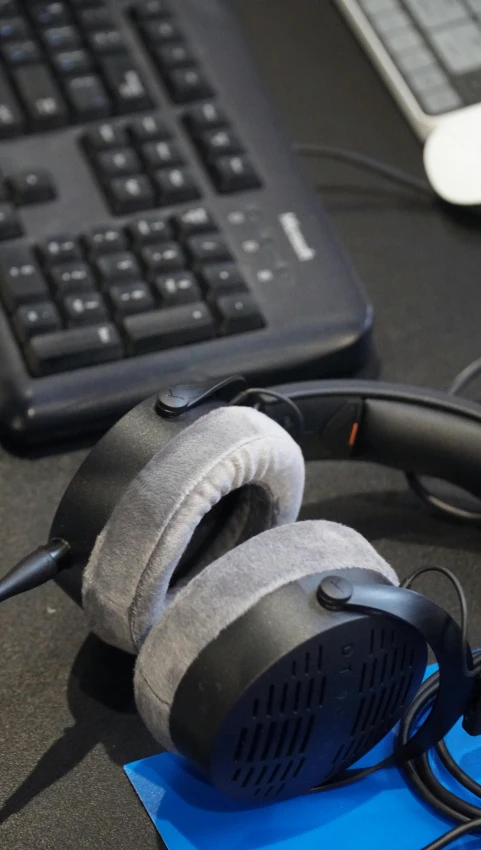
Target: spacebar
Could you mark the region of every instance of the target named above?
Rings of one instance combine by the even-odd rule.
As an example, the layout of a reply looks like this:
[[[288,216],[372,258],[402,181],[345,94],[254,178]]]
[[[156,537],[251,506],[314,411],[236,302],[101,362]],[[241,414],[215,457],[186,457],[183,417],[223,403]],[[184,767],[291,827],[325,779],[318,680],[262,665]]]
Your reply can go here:
[[[109,324],[77,329],[42,335],[31,339],[26,349],[27,361],[33,375],[37,377],[89,366],[121,358],[123,353],[120,336],[114,325]]]

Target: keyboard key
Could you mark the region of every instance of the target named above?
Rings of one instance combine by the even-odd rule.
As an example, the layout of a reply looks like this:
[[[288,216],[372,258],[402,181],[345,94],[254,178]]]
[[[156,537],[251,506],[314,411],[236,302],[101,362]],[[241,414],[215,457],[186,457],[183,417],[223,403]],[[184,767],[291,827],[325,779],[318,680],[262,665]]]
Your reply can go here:
[[[96,156],[95,163],[96,168],[101,179],[105,179],[119,176],[137,174],[142,171],[142,166],[139,157],[133,148],[120,148],[100,153]]]
[[[44,43],[47,50],[52,52],[69,50],[81,46],[81,37],[79,32],[74,26],[63,26],[61,27],[54,27],[44,30],[41,34]]]
[[[225,240],[221,235],[211,234],[199,235],[190,237],[187,241],[187,250],[193,262],[202,265],[208,263],[212,263],[232,260],[232,254]]]
[[[418,24],[424,29],[432,29],[452,24],[460,20],[467,20],[467,12],[461,0],[404,0],[404,4],[408,9]]]
[[[165,71],[165,80],[172,98],[176,103],[183,104],[190,103],[196,100],[210,97],[214,94],[212,88],[204,76],[201,70],[195,66],[191,65],[184,68],[176,68]]]
[[[74,293],[95,291],[95,281],[89,266],[82,262],[71,262],[54,266],[50,272],[50,279],[57,296],[65,296]]]
[[[461,106],[461,98],[464,104],[468,105],[477,103],[481,101],[481,72],[477,71],[470,74],[466,74],[456,80],[456,87],[461,97],[456,92],[451,86],[447,87],[441,92],[437,92],[439,98],[443,98],[446,104],[442,111],[448,111],[457,107]]]
[[[42,28],[56,26],[69,23],[71,19],[71,15],[65,2],[35,2],[28,5],[28,11],[33,22],[36,26]]]
[[[134,110],[141,110],[150,108],[153,104],[152,100],[143,78],[137,66],[127,54],[123,54],[107,57],[101,64],[105,81],[114,101],[117,112],[128,112]]]
[[[153,215],[140,218],[130,224],[128,228],[129,237],[136,246],[146,245],[163,241],[170,241],[173,237],[173,233],[171,227],[165,219],[158,215]]]
[[[256,188],[258,188],[261,184],[252,163],[247,155],[237,155],[235,156],[221,157],[211,163],[211,172],[216,186],[219,192],[224,193],[228,193]]]
[[[204,266],[200,271],[200,276],[203,286],[207,291],[208,295],[218,296],[235,292],[247,291],[247,287],[244,279],[241,273],[235,264],[231,263],[216,264]]]
[[[154,175],[154,180],[157,190],[160,204],[173,204],[196,199],[200,197],[200,193],[195,182],[192,172],[189,168],[176,168],[174,169],[164,169],[157,171]]]
[[[81,325],[87,325],[98,324],[108,319],[108,311],[103,298],[99,293],[93,292],[92,293],[78,294],[67,296],[62,301],[62,310],[69,327],[73,327]]]
[[[151,208],[155,205],[155,195],[153,186],[148,177],[144,175],[140,175],[131,177],[116,178],[110,181],[106,188],[108,193],[109,201],[115,214],[121,215],[146,209]]]
[[[0,249],[0,294],[7,310],[13,312],[18,306],[26,303],[44,301],[48,294],[47,284],[28,245],[22,244],[16,244],[9,246],[5,246]]]
[[[154,48],[153,55],[156,62],[162,70],[168,70],[181,67],[192,64],[195,60],[195,58],[189,47],[183,42],[173,42]]]
[[[469,22],[457,25],[453,25],[448,29],[433,33],[430,37],[431,43],[446,69],[453,75],[459,75],[481,69],[481,31],[479,26],[471,19]]]
[[[67,98],[77,118],[81,120],[88,120],[106,116],[112,113],[112,103],[99,76],[95,74],[90,74],[67,79],[65,86]]]
[[[10,175],[8,179],[8,184],[13,202],[18,206],[50,201],[55,199],[57,195],[56,187],[52,176],[50,172],[44,169],[32,169]]]
[[[169,139],[171,134],[168,128],[162,120],[157,116],[150,115],[137,119],[133,121],[130,128],[130,132],[134,142],[138,145],[151,141],[157,141]]]
[[[102,286],[109,286],[113,283],[125,281],[138,280],[142,278],[140,267],[135,256],[129,252],[122,252],[120,253],[101,256],[97,258],[94,264],[95,270]]]
[[[59,311],[55,304],[50,301],[42,301],[44,302],[30,304],[19,308],[15,314],[13,322],[17,337],[23,342],[34,336],[55,331],[62,328],[62,323]]]
[[[19,16],[18,17],[4,18],[0,18],[0,42],[21,40],[27,38],[29,34],[29,29],[26,20]]]
[[[419,97],[420,103],[427,114],[435,115],[444,113],[461,107],[462,103],[461,98],[451,85],[446,85],[439,89],[422,93]],[[478,92],[478,96],[473,102],[478,102],[481,91],[481,87]]]
[[[265,321],[254,298],[251,294],[237,294],[224,296],[218,299],[216,303],[216,310],[219,316],[221,333],[226,335],[228,334],[239,333],[256,330],[265,327]]]
[[[17,0],[0,0],[0,18],[5,17],[10,17],[15,16],[18,12],[18,4]]]
[[[123,325],[127,340],[128,352],[132,355],[136,355],[210,339],[215,336],[215,324],[209,308],[201,301],[196,304],[169,308],[142,314],[124,319]]]
[[[38,46],[34,41],[27,39],[27,40],[8,42],[0,46],[3,58],[8,65],[17,66],[38,62],[41,58],[41,53]]]
[[[185,116],[185,120],[192,135],[197,136],[210,129],[215,129],[226,126],[228,122],[224,111],[215,103],[208,102],[189,109]]]
[[[37,64],[12,69],[12,75],[21,99],[26,109],[32,129],[37,130],[44,130],[62,126],[68,123],[68,112],[66,104],[50,71],[46,65]]]
[[[157,276],[153,282],[154,289],[161,301],[162,306],[168,307],[197,302],[202,301],[202,294],[196,278],[191,272],[184,271],[169,275]]]
[[[38,252],[42,262],[46,266],[73,261],[81,260],[81,253],[76,239],[68,234],[59,234],[52,237],[38,244]]]
[[[109,292],[109,298],[113,309],[118,317],[144,312],[155,308],[155,302],[151,292],[147,284],[143,282],[134,282],[110,287]]]
[[[79,10],[77,16],[80,26],[85,30],[91,31],[100,29],[103,30],[113,28],[114,24],[112,13],[105,7],[101,6],[96,8],[88,8],[84,10]]]
[[[217,229],[215,222],[206,208],[200,206],[183,211],[174,217],[174,223],[180,238],[186,238],[190,236],[211,231],[216,231]]]
[[[32,339],[26,349],[27,360],[33,376],[39,376],[63,372],[120,359],[123,353],[120,337],[116,328],[111,324],[106,324],[91,327],[77,328],[52,334],[46,334]]]
[[[174,141],[161,141],[159,142],[150,142],[142,146],[141,153],[143,159],[148,169],[153,170],[169,166],[174,166],[183,164],[184,158],[178,143]]]
[[[117,228],[109,225],[95,227],[83,236],[83,244],[90,259],[106,254],[122,252],[127,249],[127,241],[122,229]]]
[[[57,72],[62,76],[75,75],[80,75],[91,70],[93,66],[92,56],[85,49],[75,49],[56,53],[52,58],[52,62]]]
[[[132,15],[136,21],[140,21],[160,17],[168,14],[167,6],[164,0],[141,0],[141,2],[137,2],[132,9]]]
[[[23,130],[25,123],[25,117],[20,108],[19,104],[7,79],[2,70],[0,68],[0,138],[4,138],[10,136],[18,134]]]
[[[90,152],[95,151],[100,151],[115,148],[120,148],[128,145],[128,138],[125,130],[117,125],[108,123],[104,123],[87,133],[84,138],[84,142],[87,148]]]
[[[162,18],[157,20],[142,22],[140,26],[143,34],[148,43],[152,46],[182,40],[182,34],[176,24],[171,20],[167,18]]]
[[[141,259],[149,279],[152,279],[160,273],[167,272],[184,268],[187,264],[187,258],[181,246],[176,242],[171,241],[155,245],[143,247],[140,251]]]
[[[17,237],[22,235],[23,229],[14,206],[8,203],[0,203],[0,240],[5,240]]]
[[[118,29],[112,28],[104,30],[100,30],[89,33],[87,39],[90,46],[94,53],[101,55],[112,53],[122,52],[126,50],[126,46],[124,38],[122,34]]]
[[[235,133],[230,128],[205,131],[198,137],[198,143],[202,156],[209,161],[219,156],[242,153],[243,149],[241,144]]]

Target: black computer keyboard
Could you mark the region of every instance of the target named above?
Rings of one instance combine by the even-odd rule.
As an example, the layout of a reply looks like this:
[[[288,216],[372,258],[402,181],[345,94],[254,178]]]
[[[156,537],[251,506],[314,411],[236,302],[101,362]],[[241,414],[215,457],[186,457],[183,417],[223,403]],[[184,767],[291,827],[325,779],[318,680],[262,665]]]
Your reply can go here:
[[[219,0],[0,0],[0,373],[0,430],[12,439],[35,441],[104,427],[142,398],[171,383],[242,373],[254,382],[353,373],[365,360],[372,312],[309,184],[302,176],[280,131],[229,3]]]

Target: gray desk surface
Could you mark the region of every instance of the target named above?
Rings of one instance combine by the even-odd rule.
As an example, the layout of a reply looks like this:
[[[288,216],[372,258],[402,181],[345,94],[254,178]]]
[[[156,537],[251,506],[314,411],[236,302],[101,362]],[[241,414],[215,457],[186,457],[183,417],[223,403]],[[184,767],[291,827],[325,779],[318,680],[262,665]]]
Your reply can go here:
[[[52,585],[22,599],[3,605],[0,616],[0,844],[9,850],[99,850],[148,850],[162,845],[122,772],[122,763],[157,751],[134,712],[131,700],[131,670],[124,660],[88,636],[81,613]],[[445,387],[456,372],[481,353],[480,327],[481,241],[477,228],[396,189],[379,191],[379,185],[342,167],[324,164],[311,167],[314,178],[324,186],[323,196],[377,309],[376,340],[385,378]],[[384,159],[421,175],[421,149],[346,26],[327,0],[236,0],[291,139],[347,146]],[[375,468],[323,464],[309,468],[304,516],[338,520],[354,526],[368,537],[402,574],[421,564],[437,562],[456,570],[469,592],[473,642],[481,644],[481,537],[478,530],[461,528],[431,517],[407,491],[401,475]],[[45,538],[58,498],[83,457],[82,451],[33,461],[11,457],[0,449],[0,509],[1,571]],[[451,594],[435,581],[423,585],[455,613]]]

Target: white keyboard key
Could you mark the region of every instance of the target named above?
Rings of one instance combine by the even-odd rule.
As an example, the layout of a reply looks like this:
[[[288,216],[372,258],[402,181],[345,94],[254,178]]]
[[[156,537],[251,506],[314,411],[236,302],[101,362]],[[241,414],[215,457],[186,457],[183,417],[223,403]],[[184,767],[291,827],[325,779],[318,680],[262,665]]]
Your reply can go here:
[[[454,75],[460,75],[481,69],[481,29],[473,22],[455,26],[431,35],[431,41],[435,50],[449,72]]]
[[[414,18],[420,26],[426,29],[433,29],[461,21],[465,21],[469,19],[467,10],[461,0],[403,0],[404,6],[410,11]]]

